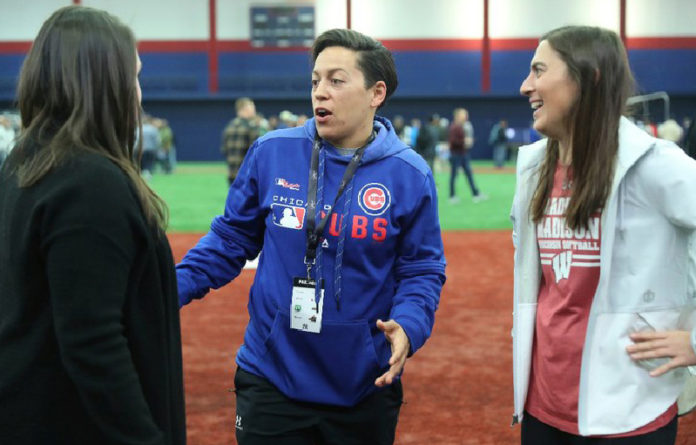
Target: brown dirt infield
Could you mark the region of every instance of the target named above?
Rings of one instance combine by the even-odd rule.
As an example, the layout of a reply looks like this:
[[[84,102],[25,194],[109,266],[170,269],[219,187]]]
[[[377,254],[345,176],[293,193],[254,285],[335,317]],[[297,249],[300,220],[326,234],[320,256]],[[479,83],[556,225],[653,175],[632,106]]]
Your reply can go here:
[[[407,361],[403,379],[405,400],[398,425],[396,445],[430,444],[445,445],[465,444],[490,445],[519,443],[519,426],[510,429],[512,409],[511,343],[512,283],[512,249],[509,231],[466,232],[444,233],[448,280],[443,291],[432,337],[415,356]],[[187,418],[189,445],[209,445],[234,444],[234,395],[230,390],[233,386],[234,356],[242,341],[244,329],[247,323],[246,300],[254,272],[246,269],[236,280],[202,300],[188,305],[181,312]],[[692,414],[680,419],[678,445],[696,444],[696,417]],[[177,262],[202,235],[177,234],[169,237]]]

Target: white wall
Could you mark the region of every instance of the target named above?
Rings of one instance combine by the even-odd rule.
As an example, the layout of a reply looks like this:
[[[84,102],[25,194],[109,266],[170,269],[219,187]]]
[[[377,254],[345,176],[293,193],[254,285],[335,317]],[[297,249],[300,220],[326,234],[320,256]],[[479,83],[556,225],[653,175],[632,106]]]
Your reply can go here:
[[[347,24],[347,9],[345,0],[316,0],[315,5],[315,34],[318,35],[327,30],[335,28],[345,28]],[[352,28],[355,28],[352,23]]]
[[[34,39],[44,21],[58,8],[72,4],[72,0],[38,0],[26,1],[21,3],[10,0],[0,0],[0,41],[30,41]]]
[[[479,38],[483,35],[483,0],[352,0],[352,28],[376,38],[389,39],[422,39],[427,38],[442,39]]]
[[[203,0],[179,0],[175,2],[163,0],[82,0],[82,5],[106,10],[115,15],[130,26],[139,40],[207,40],[209,36],[208,2]],[[18,3],[12,0],[0,0],[0,41],[26,41],[33,40],[45,20],[57,9],[74,3],[70,0],[27,0]]]
[[[618,32],[620,25],[620,5],[618,0],[527,0],[523,2],[516,0],[489,0],[489,37],[494,38],[537,38],[546,32],[558,27],[566,25],[587,25],[604,27]]]
[[[659,37],[682,36],[696,36],[696,0],[662,0],[658,1],[652,0],[628,0],[626,15],[626,37]]]
[[[103,9],[109,11],[130,26],[138,40],[207,40],[209,36],[209,21],[208,2],[204,0],[177,0],[173,1],[159,0],[82,0],[82,5]]]
[[[481,38],[483,34],[483,0],[352,0],[352,28],[374,37],[384,39],[444,39]],[[489,0],[489,33],[491,38],[536,38],[553,28],[567,24],[585,24],[601,26],[619,31],[619,0]],[[208,0],[82,0],[82,4],[108,10],[132,27],[138,40],[206,40],[209,35]],[[626,0],[627,20],[626,29],[628,37],[696,36],[696,0]],[[346,25],[346,0],[216,0],[217,18],[217,37],[222,40],[249,40],[249,7],[256,5],[315,5],[316,33]],[[0,0],[0,41],[32,41],[43,22],[56,8],[72,4],[72,0]]]

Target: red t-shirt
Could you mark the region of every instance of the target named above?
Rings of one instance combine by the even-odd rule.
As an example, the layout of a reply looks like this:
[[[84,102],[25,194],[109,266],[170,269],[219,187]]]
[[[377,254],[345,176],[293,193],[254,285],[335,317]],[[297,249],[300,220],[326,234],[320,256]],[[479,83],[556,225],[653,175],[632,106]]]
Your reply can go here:
[[[601,212],[592,215],[586,229],[571,230],[566,226],[564,215],[570,199],[572,188],[572,178],[568,168],[559,164],[554,175],[554,183],[544,217],[537,227],[537,236],[542,268],[542,276],[538,300],[535,335],[532,354],[532,367],[525,409],[533,416],[545,423],[566,432],[578,435],[578,403],[581,361],[590,309],[599,279],[600,271],[601,230],[600,225]],[[656,430],[670,422],[677,413],[675,404],[669,410],[649,424],[631,432],[607,437],[625,437],[643,434]]]

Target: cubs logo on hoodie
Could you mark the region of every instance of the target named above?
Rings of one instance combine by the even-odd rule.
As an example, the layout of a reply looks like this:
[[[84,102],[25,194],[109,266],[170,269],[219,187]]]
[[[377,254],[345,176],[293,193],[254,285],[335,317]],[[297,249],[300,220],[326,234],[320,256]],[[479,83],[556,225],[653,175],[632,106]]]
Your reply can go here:
[[[362,187],[358,195],[358,202],[360,207],[367,215],[374,216],[378,216],[384,214],[391,204],[391,196],[389,190],[383,185],[379,183],[369,183]]]

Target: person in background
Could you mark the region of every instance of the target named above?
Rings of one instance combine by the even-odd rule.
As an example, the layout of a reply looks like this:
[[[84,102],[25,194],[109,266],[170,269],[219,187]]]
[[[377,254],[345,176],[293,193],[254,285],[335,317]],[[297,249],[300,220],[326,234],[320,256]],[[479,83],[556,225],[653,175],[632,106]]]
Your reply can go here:
[[[506,120],[502,119],[492,127],[489,137],[488,143],[493,149],[493,154],[494,166],[502,169],[507,159],[508,145],[508,138],[506,133],[508,125]]]
[[[400,115],[396,115],[393,119],[393,127],[396,133],[400,140],[404,141],[403,140],[405,133],[405,126],[406,128],[405,119]]]
[[[399,140],[390,121],[375,114],[399,84],[392,55],[380,42],[352,30],[334,29],[323,33],[314,41],[311,97],[314,116],[303,126],[270,132],[253,144],[228,195],[224,215],[215,218],[209,231],[176,267],[182,306],[235,279],[245,262],[262,252],[248,301],[249,321],[243,345],[236,355],[236,436],[238,444],[299,444],[322,443],[392,445],[403,396],[401,376],[407,358],[419,350],[430,335],[446,273],[438,215],[436,189],[432,173],[422,158]]]
[[[161,139],[159,130],[156,125],[157,120],[151,116],[145,115],[142,122],[142,149],[141,166],[142,174],[145,179],[149,180],[154,172],[157,162],[158,154],[161,150]]]
[[[297,118],[298,117],[288,110],[282,110],[279,115],[279,122],[276,129],[280,129],[291,128],[296,126]]]
[[[511,213],[515,249],[513,345],[515,422],[522,420],[521,444],[593,444],[658,445],[674,444],[677,430],[677,400],[690,374],[684,366],[696,364],[694,320],[696,200],[684,198],[696,193],[696,163],[673,143],[648,135],[621,115],[634,84],[624,46],[615,32],[595,27],[569,26],[552,30],[541,38],[520,91],[529,99],[536,129],[547,137],[518,151],[516,190]]]
[[[414,148],[416,144],[416,140],[422,126],[420,119],[414,117],[411,121],[410,130],[408,133],[408,140],[407,144]]]
[[[436,114],[433,114],[430,118],[429,122],[421,127],[418,133],[414,147],[417,153],[421,155],[426,161],[432,172],[434,172],[434,162],[436,155],[436,144],[437,146],[440,131],[439,124],[440,117]]]
[[[265,118],[265,116],[261,113],[257,113],[254,119],[256,127],[258,128],[258,134],[260,138],[262,136],[271,130],[269,120]]]
[[[267,127],[268,131],[272,131],[273,130],[278,129],[279,121],[278,116],[274,115],[270,115],[267,120],[268,124]]]
[[[0,167],[1,167],[5,159],[10,152],[14,144],[15,134],[11,121],[5,116],[0,115]]]
[[[681,127],[683,131],[682,133],[682,137],[678,144],[680,147],[685,148],[687,136],[688,132],[691,127],[691,121],[692,123],[691,117],[687,116],[684,116],[681,123]]]
[[[304,114],[300,114],[299,116],[298,114],[296,121],[296,125],[294,125],[300,127],[304,126],[308,119],[308,116]]]
[[[165,233],[167,214],[165,203],[145,184],[134,156],[135,135],[140,129],[140,88],[137,76],[140,64],[132,31],[112,15],[102,11],[76,5],[58,9],[43,24],[24,61],[19,78],[17,98],[23,124],[22,133],[0,173],[0,369],[0,444],[137,444],[184,445],[186,441],[180,329],[173,258]]]
[[[692,158],[696,159],[696,116],[691,120],[688,129],[685,134],[683,143],[685,152]]]
[[[449,127],[448,136],[451,169],[450,180],[450,203],[456,204],[460,199],[456,196],[455,187],[456,177],[460,167],[464,172],[471,190],[474,203],[477,203],[487,198],[476,186],[471,166],[469,150],[474,144],[473,127],[468,120],[468,113],[466,109],[462,108],[456,108],[453,114],[453,120]]]
[[[464,130],[464,138],[465,149],[467,152],[472,149],[475,141],[474,127],[469,118],[468,110],[462,108],[463,112],[463,121],[462,125]]]
[[[645,116],[644,119],[643,125],[644,131],[645,131],[650,135],[654,137],[658,137],[657,130],[657,125],[647,116]]]
[[[158,129],[160,137],[160,150],[158,153],[158,159],[165,174],[171,174],[176,164],[176,150],[174,144],[174,138],[173,133],[166,119],[156,119],[156,126]]]
[[[221,152],[225,157],[228,167],[228,182],[230,186],[233,183],[238,173],[240,167],[250,146],[259,135],[260,131],[256,117],[256,110],[254,102],[249,98],[243,97],[236,100],[235,104],[236,116],[233,120],[229,122],[223,132],[222,139]]]
[[[657,135],[658,137],[675,143],[677,145],[682,138],[684,130],[681,127],[674,119],[668,119],[659,125],[658,124]]]

